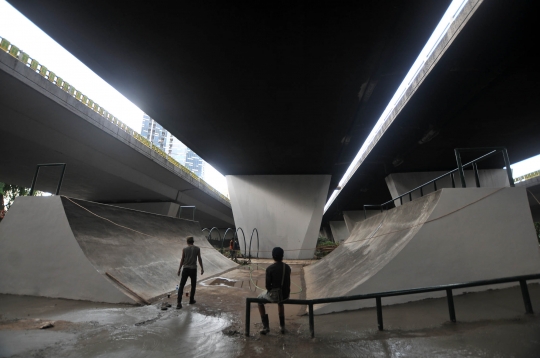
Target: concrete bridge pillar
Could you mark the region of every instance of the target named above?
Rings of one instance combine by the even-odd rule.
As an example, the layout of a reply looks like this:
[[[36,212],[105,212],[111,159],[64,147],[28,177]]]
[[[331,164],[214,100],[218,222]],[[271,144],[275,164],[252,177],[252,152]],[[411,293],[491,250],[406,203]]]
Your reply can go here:
[[[254,228],[258,229],[260,240],[259,257],[270,258],[272,247],[279,246],[285,250],[285,259],[309,259],[313,257],[321,223],[325,203],[330,181],[330,175],[228,175],[227,181],[236,228],[240,227],[245,231],[248,247],[251,234]],[[256,242],[254,237],[252,245],[252,255],[256,255]],[[239,241],[243,249],[242,236]]]

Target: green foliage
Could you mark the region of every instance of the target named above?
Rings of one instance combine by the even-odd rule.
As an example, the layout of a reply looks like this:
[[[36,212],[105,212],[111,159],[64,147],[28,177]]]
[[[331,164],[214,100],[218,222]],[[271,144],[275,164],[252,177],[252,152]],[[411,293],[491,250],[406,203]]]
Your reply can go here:
[[[329,240],[329,239],[323,237],[319,237],[317,241],[317,246],[322,246],[335,245],[335,243],[334,242]]]
[[[6,210],[9,210],[14,201],[16,197],[21,196],[26,196],[30,193],[30,189],[15,185],[0,182],[0,194],[2,197],[0,200],[0,206],[4,206]],[[34,196],[40,196],[44,193],[35,190]]]
[[[338,244],[323,237],[319,237],[317,241],[317,247],[315,251],[314,257],[315,259],[319,259],[327,255],[335,249],[338,245]]]

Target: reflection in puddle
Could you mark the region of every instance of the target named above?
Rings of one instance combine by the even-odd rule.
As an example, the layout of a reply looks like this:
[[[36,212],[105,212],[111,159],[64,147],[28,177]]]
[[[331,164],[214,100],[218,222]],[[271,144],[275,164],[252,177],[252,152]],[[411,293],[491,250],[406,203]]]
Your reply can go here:
[[[226,278],[215,278],[210,284],[210,285],[214,285],[223,286],[223,285],[227,286],[234,287],[237,281],[228,279]]]
[[[217,277],[217,278],[212,279],[201,282],[202,285],[207,286],[220,286],[235,287],[237,283],[239,284],[243,281],[238,281],[226,278],[221,277]]]

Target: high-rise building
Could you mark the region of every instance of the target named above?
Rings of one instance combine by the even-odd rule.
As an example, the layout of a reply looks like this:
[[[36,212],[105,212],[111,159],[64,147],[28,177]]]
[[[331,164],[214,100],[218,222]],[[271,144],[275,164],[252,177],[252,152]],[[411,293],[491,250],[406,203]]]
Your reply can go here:
[[[188,149],[186,145],[185,145],[179,140],[170,133],[169,133],[167,141],[167,148],[166,152],[181,164],[185,166],[186,160],[186,156]]]
[[[144,113],[142,125],[141,135],[150,141],[180,163],[185,166],[197,175],[202,178],[204,174],[204,161],[196,154],[154,120]]]
[[[204,177],[204,163],[202,159],[195,153],[190,149],[188,147],[186,155],[186,161],[185,166],[197,175],[202,178]]]
[[[159,148],[166,151],[168,131],[164,129],[161,125],[147,115],[145,113],[143,116],[142,128],[141,131],[141,135],[150,141]]]

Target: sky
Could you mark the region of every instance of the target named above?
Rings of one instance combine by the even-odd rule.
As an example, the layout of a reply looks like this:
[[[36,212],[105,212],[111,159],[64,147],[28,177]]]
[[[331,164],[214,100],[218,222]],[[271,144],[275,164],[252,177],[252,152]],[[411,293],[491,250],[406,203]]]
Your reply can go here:
[[[78,89],[140,134],[142,123],[143,111],[102,79],[35,25],[4,0],[0,0],[0,36],[4,37]],[[357,159],[369,144],[370,139],[382,125],[397,102],[416,74],[417,69],[421,66],[425,59],[429,57],[431,48],[438,43],[447,26],[459,12],[466,0],[454,0],[450,6],[447,12],[428,41],[386,109],[358,154]],[[228,196],[227,186],[225,178],[209,164],[205,162],[205,173],[204,180],[221,192]],[[540,169],[540,155],[518,163],[511,165],[515,177],[523,175]],[[355,172],[352,164],[340,183],[342,187],[347,183],[348,179]]]
[[[54,72],[108,111],[137,132],[140,133],[142,125],[142,117],[144,112],[101,78],[44,32],[4,0],[0,0],[0,36],[6,39],[50,70]],[[204,175],[203,179],[219,191],[228,196],[228,191],[225,178],[209,164],[205,163]]]

